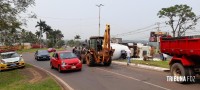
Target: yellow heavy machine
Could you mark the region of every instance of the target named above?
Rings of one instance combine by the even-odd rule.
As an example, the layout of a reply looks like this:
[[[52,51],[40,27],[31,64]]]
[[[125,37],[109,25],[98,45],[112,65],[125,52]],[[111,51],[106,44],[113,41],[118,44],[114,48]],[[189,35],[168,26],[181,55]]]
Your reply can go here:
[[[103,64],[105,66],[110,66],[111,62],[112,62],[112,58],[111,58],[114,52],[114,48],[113,50],[112,47],[110,45],[110,25],[107,24],[106,27],[105,32],[103,37],[101,36],[94,36],[90,37],[89,44],[89,49],[85,55],[87,56],[85,56],[86,64],[89,66],[94,66],[98,64]]]

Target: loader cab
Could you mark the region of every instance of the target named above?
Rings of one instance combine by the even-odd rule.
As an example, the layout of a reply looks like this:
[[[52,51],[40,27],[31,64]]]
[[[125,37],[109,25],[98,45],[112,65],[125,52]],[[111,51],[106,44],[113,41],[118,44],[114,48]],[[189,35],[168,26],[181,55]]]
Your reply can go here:
[[[92,36],[91,38],[90,36],[89,44],[89,48],[94,49],[96,51],[101,51],[103,47],[102,46],[104,37],[98,36]]]

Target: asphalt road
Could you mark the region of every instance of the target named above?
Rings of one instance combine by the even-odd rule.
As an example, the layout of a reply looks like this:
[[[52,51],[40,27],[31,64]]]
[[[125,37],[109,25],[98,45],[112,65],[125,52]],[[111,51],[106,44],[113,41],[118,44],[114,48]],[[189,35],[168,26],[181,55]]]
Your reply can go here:
[[[26,53],[22,55],[24,56],[23,57],[27,63],[32,64],[39,67],[49,71],[50,72],[54,74],[60,78],[68,84],[75,90],[200,90],[200,82],[198,82],[190,84],[178,84],[174,82],[167,82],[167,80],[166,76],[171,75],[167,72],[161,72],[148,70],[130,67],[131,66],[125,66],[121,65],[113,64],[112,63],[110,67],[104,67],[100,66],[96,67],[89,67],[85,65],[83,65],[83,67],[82,71],[76,71],[60,73],[55,69],[51,69],[49,65],[49,61],[38,61],[34,60],[34,56],[33,53]]]

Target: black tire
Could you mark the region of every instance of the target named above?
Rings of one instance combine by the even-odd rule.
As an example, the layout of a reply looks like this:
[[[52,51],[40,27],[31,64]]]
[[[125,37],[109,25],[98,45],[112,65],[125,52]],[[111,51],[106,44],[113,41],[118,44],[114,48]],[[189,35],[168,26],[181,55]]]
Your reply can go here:
[[[193,70],[191,69],[193,68],[185,67],[181,64],[179,63],[175,63],[171,66],[171,70],[170,71],[172,76],[184,76],[185,77],[190,76],[194,76],[195,74]],[[176,81],[176,82],[182,84],[191,82],[189,81]]]
[[[26,66],[22,66],[22,67],[19,68],[21,69],[26,68],[24,67]]]
[[[94,66],[95,65],[95,61],[93,56],[90,54],[89,53],[89,58],[87,62],[87,65],[90,66]]]
[[[190,67],[186,67],[185,70],[186,68],[186,72],[188,76],[195,76],[195,74],[194,69]]]
[[[35,59],[36,60],[38,61],[36,56]]]
[[[51,62],[50,61],[50,65],[51,69],[55,69],[54,68]]]
[[[82,64],[86,64],[86,62],[85,58],[82,58],[81,60]]]
[[[62,73],[61,67],[59,65],[58,67],[58,72],[61,73]]]
[[[104,66],[110,66],[112,61],[111,57],[108,61],[109,62],[104,62]]]
[[[77,70],[80,71],[82,71],[82,69]]]
[[[37,56],[36,59],[38,61],[40,61]]]

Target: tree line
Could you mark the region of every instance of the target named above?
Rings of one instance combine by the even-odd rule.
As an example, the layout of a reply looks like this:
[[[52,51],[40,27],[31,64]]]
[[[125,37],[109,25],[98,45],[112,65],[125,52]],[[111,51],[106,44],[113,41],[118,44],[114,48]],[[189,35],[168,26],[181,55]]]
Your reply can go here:
[[[44,44],[49,47],[59,47],[64,44],[64,41],[61,39],[64,37],[60,29],[52,29],[51,26],[47,25],[46,22],[41,20],[37,22],[36,27],[37,28],[38,26],[39,30],[34,33],[30,31],[24,29],[23,27],[27,25],[28,18],[29,19],[35,19],[38,17],[33,13],[31,13],[27,12],[27,8],[35,5],[35,0],[0,0],[0,41],[1,45],[7,46],[11,46],[15,44],[15,43],[19,43],[20,44],[25,43]],[[42,37],[43,37],[42,34],[45,33],[47,37],[46,36],[46,40],[43,40]],[[23,17],[21,16],[23,13]]]
[[[38,32],[37,30],[35,34],[39,40],[40,45],[42,43],[42,39],[40,39],[44,36],[41,34],[45,33],[46,35],[46,40],[45,40],[48,47],[60,47],[66,43],[61,39],[64,37],[64,36],[61,31],[62,30],[56,29],[52,29],[51,26],[47,25],[45,21],[39,20],[41,21],[38,21],[36,26],[34,26],[39,28]]]

